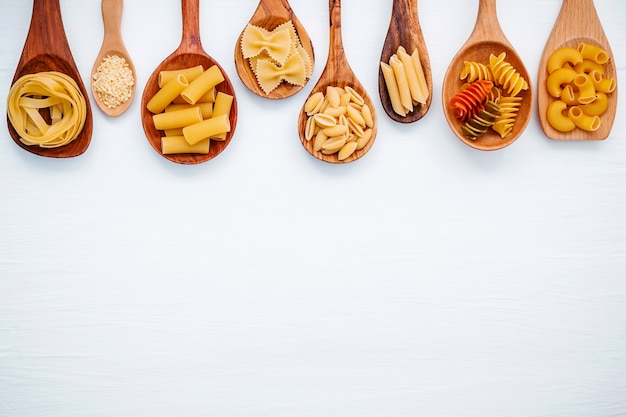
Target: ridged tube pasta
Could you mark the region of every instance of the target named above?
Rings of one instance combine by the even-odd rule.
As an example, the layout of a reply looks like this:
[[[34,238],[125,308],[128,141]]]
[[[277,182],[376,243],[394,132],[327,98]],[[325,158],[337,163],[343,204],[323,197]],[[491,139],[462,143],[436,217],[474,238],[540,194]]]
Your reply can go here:
[[[529,86],[527,82],[511,64],[505,61],[506,53],[504,51],[498,56],[491,54],[489,60],[489,64],[494,77],[494,80],[505,89],[509,95],[514,96],[523,90],[527,90]]]
[[[183,128],[183,135],[188,143],[192,145],[200,141],[201,140],[209,138],[220,133],[230,132],[230,122],[228,116],[224,115],[221,115],[198,123],[187,126]]]
[[[566,68],[561,68],[551,73],[548,77],[546,81],[546,85],[548,92],[551,96],[556,98],[560,98],[563,90],[563,85],[573,82],[578,73],[574,70],[570,68],[564,67]]]
[[[214,105],[213,106],[213,113],[212,117],[216,117],[224,115],[229,116],[234,98],[233,96],[222,92],[218,92],[216,96]],[[222,132],[211,136],[211,139],[222,141],[226,139],[226,132]]]
[[[203,65],[198,65],[194,67],[185,68],[177,70],[164,70],[159,72],[158,79],[158,84],[160,88],[172,79],[182,74],[186,78],[188,82],[192,81],[200,75],[201,75],[204,70]]]
[[[163,154],[194,153],[197,154],[208,154],[210,145],[210,140],[208,139],[201,140],[191,146],[185,139],[184,136],[166,136],[161,138],[161,146]]]
[[[25,75],[16,80],[10,89],[7,101],[7,116],[12,126],[20,137],[20,141],[26,145],[37,145],[43,148],[55,148],[68,144],[77,138],[83,129],[87,115],[86,101],[75,80],[63,73],[51,71]],[[39,111],[47,108],[51,119],[50,125],[45,121]]]
[[[549,75],[560,68],[565,67],[565,64],[570,64],[572,67],[582,62],[583,62],[583,57],[579,50],[575,48],[567,47],[562,47],[553,52],[550,56],[547,63],[547,68]]]
[[[577,48],[580,53],[584,59],[589,59],[599,64],[604,64],[608,62],[609,58],[608,53],[602,48],[595,45],[590,44],[586,43],[580,43]]]
[[[180,92],[181,97],[190,104],[195,104],[204,94],[208,92],[214,87],[224,81],[225,79],[221,71],[217,65],[213,65],[188,84],[190,85]]]
[[[180,128],[193,124],[201,122],[203,120],[201,111],[199,107],[190,107],[190,108],[165,112],[153,115],[153,120],[156,130],[162,130]]]
[[[402,104],[400,97],[399,87],[394,74],[392,67],[388,64],[384,62],[381,62],[381,69],[385,82],[389,96],[394,112],[403,117],[407,114],[406,110]]]
[[[586,131],[593,131],[597,130],[600,126],[601,122],[599,116],[591,116],[584,113],[582,109],[578,106],[571,106],[568,111],[568,116],[577,127]]]
[[[406,74],[405,68],[400,59],[395,55],[390,58],[389,63],[393,71],[398,84],[399,93],[401,102],[403,107],[409,112],[413,111],[413,103],[409,86],[409,83]]]
[[[572,120],[568,116],[563,113],[567,108],[567,104],[560,100],[556,100],[549,104],[546,115],[549,123],[554,129],[565,133],[573,130],[577,127]]]
[[[213,113],[213,104],[206,102],[202,102],[200,103],[196,103],[195,105],[191,105],[187,103],[181,104],[171,104],[163,111],[168,112],[186,109],[196,107],[200,109],[202,117],[202,119],[207,119],[212,117]]]
[[[161,113],[184,89],[188,87],[189,83],[184,75],[179,74],[162,86],[157,92],[148,102],[146,106],[149,111],[153,113]]]
[[[579,92],[578,101],[581,104],[589,104],[594,100],[596,96],[596,91],[592,79],[586,74],[577,74],[574,79],[574,83],[577,88]]]

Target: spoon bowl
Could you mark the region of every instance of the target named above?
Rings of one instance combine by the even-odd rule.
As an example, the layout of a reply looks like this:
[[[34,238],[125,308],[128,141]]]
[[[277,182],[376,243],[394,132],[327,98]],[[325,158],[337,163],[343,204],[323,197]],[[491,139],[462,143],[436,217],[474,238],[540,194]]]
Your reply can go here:
[[[497,18],[495,0],[479,0],[479,7],[477,19],[473,32],[451,61],[444,77],[442,89],[442,101],[444,114],[451,129],[459,139],[471,147],[480,150],[496,150],[506,147],[518,139],[528,124],[532,115],[533,107],[533,89],[531,79],[528,72],[521,59],[502,31]],[[461,131],[462,122],[455,117],[455,111],[449,104],[450,99],[461,90],[464,81],[459,78],[464,65],[464,61],[472,61],[488,64],[490,54],[499,55],[502,51],[506,53],[506,61],[512,65],[515,69],[528,83],[528,90],[522,90],[518,95],[522,99],[512,131],[503,138],[496,132],[490,129],[475,140],[466,137]]]
[[[341,30],[341,0],[329,0],[330,26],[330,34],[328,58],[326,65],[318,81],[310,93],[309,97],[318,92],[325,93],[328,86],[342,87],[351,87],[362,97],[370,109],[373,121],[371,138],[363,148],[355,151],[347,158],[340,160],[337,154],[325,154],[315,150],[313,140],[307,140],[305,132],[307,119],[308,117],[303,105],[298,118],[298,132],[303,146],[310,154],[319,159],[331,163],[345,163],[357,160],[366,154],[371,148],[376,138],[378,122],[372,100],[364,87],[353,72],[348,62],[343,46]]]
[[[232,83],[221,66],[203,50],[200,40],[199,23],[199,0],[182,0],[183,35],[179,47],[160,63],[153,72],[146,84],[142,97],[141,117],[144,131],[149,142],[155,151],[165,158],[173,162],[181,164],[195,164],[205,162],[220,154],[229,144],[234,134],[237,122],[238,113],[236,97]],[[154,127],[153,115],[147,108],[147,103],[159,89],[158,78],[161,71],[181,69],[201,65],[206,69],[214,65],[218,66],[225,80],[217,86],[217,91],[233,96],[233,100],[229,119],[231,128],[223,141],[211,140],[208,154],[194,154],[190,153],[170,154],[162,154],[161,149],[161,141],[162,133]]]
[[[289,4],[288,0],[260,0],[258,5],[248,24],[266,29],[270,31],[282,24],[286,22],[291,21],[299,38],[300,43],[308,54],[311,60],[311,65],[314,65],[314,51],[311,39]],[[302,90],[303,86],[295,85],[287,82],[283,82],[273,90],[266,94],[259,85],[256,77],[247,59],[244,59],[241,48],[241,43],[245,28],[238,37],[234,52],[234,59],[238,75],[244,85],[253,93],[261,97],[271,99],[280,99],[292,96]]]
[[[101,5],[104,30],[104,36],[102,45],[94,63],[91,74],[91,87],[94,100],[103,113],[109,116],[114,117],[121,115],[128,109],[134,97],[136,88],[136,73],[134,65],[124,44],[121,34],[121,21],[123,6],[123,0],[103,0]],[[130,97],[122,103],[114,107],[107,106],[96,91],[94,85],[94,76],[97,72],[99,66],[107,56],[117,56],[124,59],[133,76],[134,80],[130,93]]]
[[[617,81],[617,73],[614,59],[609,42],[605,34],[594,5],[593,0],[564,0],[550,36],[547,41],[540,60],[537,82],[538,88],[537,105],[541,127],[548,138],[556,140],[604,140],[609,136],[614,122],[617,106],[617,87],[609,96],[607,109],[600,117],[600,127],[594,131],[586,131],[578,128],[568,132],[561,132],[553,128],[547,120],[547,108],[555,99],[549,95],[545,87],[548,76],[547,69],[547,63],[550,56],[554,51],[562,47],[569,47],[576,48],[581,43],[591,44],[602,48],[609,54],[609,61],[604,65],[606,78],[612,78]]]
[[[50,71],[56,71],[69,75],[77,84],[80,91],[85,98],[86,112],[86,117],[84,125],[77,138],[68,144],[54,148],[45,148],[35,145],[27,145],[21,142],[18,134],[7,117],[7,124],[10,135],[18,146],[36,155],[55,158],[65,158],[78,156],[86,151],[90,143],[93,130],[93,120],[87,93],[75,63],[68,44],[63,25],[59,0],[34,0],[33,9],[29,31],[12,81],[12,85],[24,75]]]
[[[403,46],[409,54],[417,49],[428,89],[428,96],[425,103],[416,105],[413,111],[404,116],[397,114],[393,109],[383,74],[379,68],[378,86],[379,94],[383,108],[388,116],[393,120],[402,123],[412,123],[422,118],[428,111],[432,102],[432,71],[428,52],[419,20],[417,0],[393,0],[392,14],[389,26],[382,50],[380,61],[387,63],[392,55],[396,53],[399,47]]]

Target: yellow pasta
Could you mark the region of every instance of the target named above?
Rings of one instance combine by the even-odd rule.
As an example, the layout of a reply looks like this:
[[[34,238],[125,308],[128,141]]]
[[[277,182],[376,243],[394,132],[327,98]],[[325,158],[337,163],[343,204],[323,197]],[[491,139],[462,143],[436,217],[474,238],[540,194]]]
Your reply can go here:
[[[577,74],[574,80],[574,84],[578,89],[579,94],[578,97],[578,102],[581,104],[588,104],[592,102],[596,97],[596,93],[595,88],[593,82],[590,77],[586,74]]]
[[[547,111],[547,119],[549,123],[554,129],[565,133],[573,130],[577,127],[572,120],[567,116],[562,113],[568,108],[567,104],[560,100],[555,100],[549,104]]]
[[[173,78],[157,91],[157,93],[147,102],[147,109],[153,113],[161,113],[183,90],[189,86],[189,83],[184,75],[179,74]]]
[[[177,77],[178,75],[182,75],[186,78],[188,82],[192,81],[200,75],[204,70],[203,65],[197,65],[197,66],[175,70],[164,70],[159,72],[158,79],[158,84],[161,89],[164,85],[172,79]]]
[[[593,71],[597,71],[604,76],[605,69],[604,71],[604,66],[594,61],[588,59],[584,59],[584,60],[574,66],[573,69],[578,73],[585,73],[589,74]]]
[[[230,115],[232,105],[234,98],[233,96],[222,92],[219,92],[216,96],[215,103],[213,109],[213,117],[225,115],[227,116]],[[211,139],[218,140],[226,140],[226,133],[220,133],[212,136],[211,135]]]
[[[460,75],[460,79],[471,83],[475,81],[480,80],[494,81],[493,75],[489,66],[485,64],[479,62],[469,61],[464,61],[464,67]]]
[[[161,138],[161,143],[162,153],[165,154],[191,153],[200,154],[208,154],[210,146],[210,140],[208,139],[201,140],[192,145],[189,144],[182,135],[180,136],[166,136]]]
[[[569,108],[568,113],[569,118],[577,127],[586,131],[593,131],[597,130],[600,126],[601,122],[599,116],[591,116],[584,113],[582,109],[578,106],[573,106]]]
[[[168,112],[180,110],[187,109],[195,107],[199,108],[202,116],[202,119],[206,119],[212,117],[213,113],[213,103],[204,102],[200,103],[196,103],[195,105],[191,105],[187,103],[181,104],[171,104],[167,106],[163,111]]]
[[[165,136],[183,136],[182,128],[175,128],[171,129],[165,129],[164,132]]]
[[[183,128],[183,135],[185,139],[189,144],[193,145],[201,140],[210,138],[215,135],[228,132],[230,131],[230,122],[227,115],[221,115],[187,126]]]
[[[605,93],[611,93],[615,90],[616,86],[616,81],[612,78],[604,78],[600,71],[592,70],[589,74],[595,89],[597,91]]]
[[[180,92],[180,96],[186,101],[191,104],[195,104],[201,97],[226,79],[225,78],[217,65],[213,65],[192,81],[189,84],[185,89]]]
[[[603,114],[608,108],[608,97],[606,93],[601,92],[597,92],[595,98],[592,102],[588,104],[582,105],[580,107],[584,113],[590,116],[599,116]]]
[[[429,93],[425,73],[424,75],[423,67],[421,63],[418,49],[417,48],[412,52],[411,57],[413,61],[415,70],[417,74],[419,86],[423,96],[424,102],[428,99]]]
[[[495,122],[492,126],[493,130],[500,134],[501,138],[504,138],[510,134],[513,128],[516,117],[522,102],[522,98],[518,96],[511,97],[501,97],[498,103],[501,114],[496,118]]]
[[[565,67],[566,62],[572,66],[575,66],[583,61],[583,58],[580,52],[575,48],[564,47],[558,49],[550,55],[547,64],[547,69],[549,74],[550,74],[559,69]]]
[[[389,64],[381,62],[381,69],[386,85],[391,104],[393,109],[395,113],[403,117],[407,114],[406,110],[402,104],[400,97],[399,89],[397,81],[394,74],[393,70]]]
[[[560,99],[568,105],[575,105],[579,104],[578,98],[579,94],[577,90],[574,90],[573,86],[570,84],[566,84],[563,89],[561,93]]]
[[[81,132],[86,121],[87,113],[86,101],[75,80],[65,74],[54,71],[23,75],[10,88],[7,101],[7,116],[12,126],[20,137],[20,141],[26,145],[35,145],[45,148],[54,148],[66,145],[76,139]],[[50,124],[41,116],[40,111],[47,111],[51,119]]]
[[[608,62],[609,58],[608,54],[605,50],[598,46],[586,43],[580,43],[577,48],[580,53],[584,59],[589,59],[599,64],[604,64]]]
[[[185,109],[177,110],[155,114],[153,116],[153,121],[156,129],[161,130],[180,128],[193,124],[201,122],[203,120],[200,108],[196,106]]]
[[[561,68],[554,71],[547,77],[546,86],[548,91],[551,96],[556,98],[560,98],[563,90],[563,85],[569,83],[573,82],[577,75],[576,71],[570,68]]]
[[[406,51],[404,47],[398,47],[397,55],[400,60],[405,71],[404,72],[407,80],[410,93],[412,100],[423,104],[426,102],[426,98],[421,89],[416,68],[412,58]]]
[[[490,68],[497,83],[502,86],[503,89],[507,89],[507,93],[512,96],[517,95],[521,90],[526,90],[530,87],[524,78],[523,78],[511,64],[505,61],[506,53],[503,52],[498,56],[491,54],[489,60]]]

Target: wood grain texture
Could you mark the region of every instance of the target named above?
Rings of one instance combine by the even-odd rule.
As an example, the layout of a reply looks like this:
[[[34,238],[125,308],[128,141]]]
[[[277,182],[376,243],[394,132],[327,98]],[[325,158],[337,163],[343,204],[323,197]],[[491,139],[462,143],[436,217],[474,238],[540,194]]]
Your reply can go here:
[[[582,42],[588,43],[599,46],[606,50],[610,57],[609,62],[605,65],[606,77],[613,77],[617,82],[617,75],[615,63],[609,42],[606,36],[592,0],[563,0],[561,8],[551,33],[545,45],[538,69],[537,88],[537,107],[541,127],[548,138],[556,140],[604,140],[609,136],[614,122],[617,106],[617,88],[609,96],[609,106],[606,112],[600,116],[601,124],[598,130],[590,132],[577,128],[570,132],[561,132],[554,129],[547,120],[547,108],[554,99],[549,95],[545,86],[548,75],[546,67],[550,55],[557,49],[561,47],[576,47]]]
[[[9,133],[17,145],[31,153],[46,157],[61,158],[75,157],[85,152],[89,146],[93,130],[93,122],[89,98],[81,77],[73,58],[66,36],[62,20],[59,0],[34,0],[29,31],[11,84],[15,83],[21,76],[40,72],[57,71],[68,75],[76,82],[85,99],[86,109],[86,118],[84,126],[78,137],[67,145],[55,148],[44,148],[34,145],[26,145],[21,142],[18,134],[13,127],[7,117],[7,122]]]
[[[410,55],[417,48],[428,88],[428,97],[426,103],[416,105],[413,111],[404,116],[394,113],[382,71],[379,66],[378,88],[382,106],[388,116],[393,120],[403,123],[410,123],[421,119],[428,111],[432,102],[432,73],[429,55],[419,20],[417,0],[393,0],[391,19],[382,50],[380,61],[388,63],[391,56],[397,52],[399,46],[403,46]]]
[[[376,112],[371,99],[365,88],[358,79],[350,66],[346,56],[342,40],[341,19],[341,0],[329,0],[330,29],[328,58],[324,69],[317,83],[312,90],[309,96],[321,91],[325,94],[327,86],[343,87],[350,86],[362,96],[370,108],[374,122],[372,129],[372,136],[367,145],[343,160],[339,160],[337,154],[326,155],[313,149],[313,140],[307,141],[305,137],[305,128],[307,117],[303,104],[298,120],[298,130],[301,141],[304,147],[310,154],[319,159],[331,163],[345,163],[354,161],[365,155],[371,148],[376,138],[378,124]]]
[[[295,14],[287,0],[260,0],[256,10],[248,23],[252,25],[264,28],[271,31],[278,26],[288,21],[292,22],[302,45],[309,55],[313,66],[315,61],[313,44],[305,28]],[[243,57],[241,46],[241,42],[245,27],[238,38],[235,46],[234,55],[235,63],[238,75],[243,83],[250,91],[259,96],[270,99],[280,99],[292,96],[302,90],[303,86],[299,86],[284,82],[268,94],[263,91],[259,85],[255,75],[250,66],[248,60]]]
[[[94,100],[102,112],[112,117],[118,116],[124,113],[130,105],[134,97],[136,89],[136,72],[134,64],[124,44],[121,32],[121,23],[123,8],[123,0],[102,0],[101,6],[104,29],[103,43],[97,56],[94,62],[91,74],[91,87]],[[109,55],[115,55],[124,58],[135,79],[134,85],[132,86],[131,95],[127,101],[114,108],[108,108],[102,101],[94,89],[93,81],[93,77],[102,61]]]
[[[181,164],[196,164],[208,161],[221,153],[229,144],[236,129],[238,114],[237,102],[233,86],[228,76],[222,67],[204,51],[201,43],[199,25],[199,0],[182,0],[182,40],[177,49],[158,65],[146,83],[142,97],[141,110],[142,125],[147,139],[156,152],[170,161]],[[201,65],[207,69],[215,64],[223,74],[225,80],[216,87],[217,91],[232,95],[233,99],[229,120],[231,129],[224,141],[211,140],[208,154],[192,154],[186,153],[165,155],[161,151],[161,142],[162,132],[155,128],[151,112],[147,110],[146,105],[158,90],[158,76],[160,71],[179,69]]]
[[[481,150],[497,150],[508,146],[520,137],[528,124],[532,115],[534,103],[532,80],[521,58],[506,37],[498,21],[496,10],[496,0],[479,0],[479,8],[476,22],[473,31],[470,36],[451,61],[444,77],[442,92],[442,102],[445,117],[454,134],[462,141],[473,148]],[[475,141],[463,136],[460,129],[463,123],[455,117],[454,109],[449,106],[450,99],[459,91],[464,81],[459,78],[465,60],[488,63],[490,54],[498,55],[502,52],[506,52],[506,59],[521,75],[527,81],[529,88],[520,92],[518,96],[522,97],[522,103],[518,112],[514,127],[511,133],[503,139],[497,132],[490,129]]]

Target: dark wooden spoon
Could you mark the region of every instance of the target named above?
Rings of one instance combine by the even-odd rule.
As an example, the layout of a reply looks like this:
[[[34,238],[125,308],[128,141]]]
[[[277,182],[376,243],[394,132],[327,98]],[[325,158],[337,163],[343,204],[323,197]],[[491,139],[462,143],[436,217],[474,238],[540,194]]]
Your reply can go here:
[[[442,89],[442,101],[444,114],[452,130],[459,139],[471,147],[481,150],[495,150],[503,148],[514,142],[522,134],[531,118],[534,104],[532,83],[529,74],[520,57],[507,39],[498,22],[496,10],[496,0],[479,0],[479,6],[477,18],[473,32],[452,60],[444,77]],[[459,78],[464,65],[464,61],[474,61],[488,64],[490,54],[498,55],[502,52],[506,52],[505,60],[511,64],[528,83],[529,88],[518,94],[522,99],[512,132],[504,138],[491,129],[477,139],[472,140],[464,136],[460,130],[463,123],[455,117],[454,109],[449,106],[450,99],[459,91],[464,81]]]
[[[295,14],[289,4],[288,0],[260,0],[256,10],[248,23],[268,30],[272,30],[276,27],[286,22],[291,20],[301,43],[311,59],[311,64],[314,65],[314,52],[312,43],[310,38],[304,27]],[[282,99],[293,95],[300,91],[303,87],[284,82],[267,95],[260,87],[247,59],[243,58],[241,47],[241,41],[245,28],[238,38],[235,46],[234,57],[237,71],[240,78],[244,85],[253,93],[261,97],[272,99]]]
[[[349,157],[343,160],[339,160],[338,155],[334,154],[327,155],[315,150],[313,140],[306,141],[305,126],[308,117],[302,106],[298,120],[298,131],[303,146],[313,156],[326,162],[335,163],[346,163],[359,159],[369,151],[376,138],[378,122],[372,101],[369,95],[350,67],[343,47],[341,27],[341,0],[329,0],[330,26],[329,52],[326,65],[317,83],[312,90],[309,96],[319,92],[325,93],[327,86],[351,87],[362,96],[365,102],[369,106],[373,120],[372,135],[365,147],[352,153]]]
[[[68,144],[55,148],[43,148],[36,145],[26,145],[21,142],[17,133],[7,118],[8,130],[15,143],[31,153],[46,157],[61,158],[75,157],[85,152],[90,143],[93,130],[93,120],[88,95],[75,63],[69,47],[63,25],[59,0],[34,0],[30,27],[24,47],[11,84],[16,82],[21,76],[40,72],[55,71],[67,74],[76,82],[85,99],[87,112],[84,126],[77,138]]]
[[[392,107],[382,71],[379,67],[378,89],[383,108],[391,119],[403,123],[410,123],[421,119],[429,110],[432,100],[432,74],[429,56],[419,20],[418,13],[418,0],[393,0],[392,15],[380,58],[381,62],[388,63],[391,56],[397,52],[399,46],[403,46],[410,55],[417,48],[428,88],[428,97],[426,103],[415,106],[414,110],[403,117],[395,112]]]
[[[136,86],[136,70],[128,52],[125,47],[121,33],[121,22],[123,6],[123,0],[103,0],[101,5],[104,30],[104,34],[102,46],[95,60],[91,75],[91,84],[93,96],[96,103],[103,113],[113,117],[123,114],[129,107],[134,97]],[[114,108],[110,108],[104,104],[94,89],[93,77],[96,73],[103,59],[110,55],[124,58],[135,79],[135,83],[132,87],[130,96],[125,102]]]
[[[227,74],[219,64],[203,50],[200,39],[199,18],[199,0],[182,0],[182,39],[178,48],[158,65],[146,83],[142,98],[141,116],[144,131],[148,140],[152,146],[160,155],[169,160],[181,164],[195,164],[205,162],[220,154],[229,144],[234,134],[238,115],[237,102],[233,86]],[[153,115],[146,107],[147,103],[159,89],[158,80],[159,73],[164,70],[173,70],[191,67],[203,64],[205,70],[215,64],[221,71],[225,80],[216,87],[218,91],[231,95],[233,99],[229,120],[231,128],[224,141],[217,141],[211,140],[208,154],[193,154],[185,153],[164,155],[161,151],[161,142],[162,132],[156,129],[153,122]]]
[[[550,36],[547,41],[540,61],[537,80],[538,89],[537,100],[540,123],[544,132],[549,139],[562,140],[603,140],[609,136],[615,119],[617,104],[617,88],[609,95],[608,108],[605,113],[600,116],[601,124],[597,131],[587,131],[576,129],[566,133],[555,130],[547,120],[547,107],[554,100],[547,92],[545,85],[548,76],[546,66],[550,55],[557,49],[561,47],[571,47],[575,48],[582,42],[602,47],[608,54],[610,58],[605,65],[605,76],[617,80],[617,75],[614,58],[607,38],[605,34],[595,8],[593,0],[563,0],[560,11]]]

